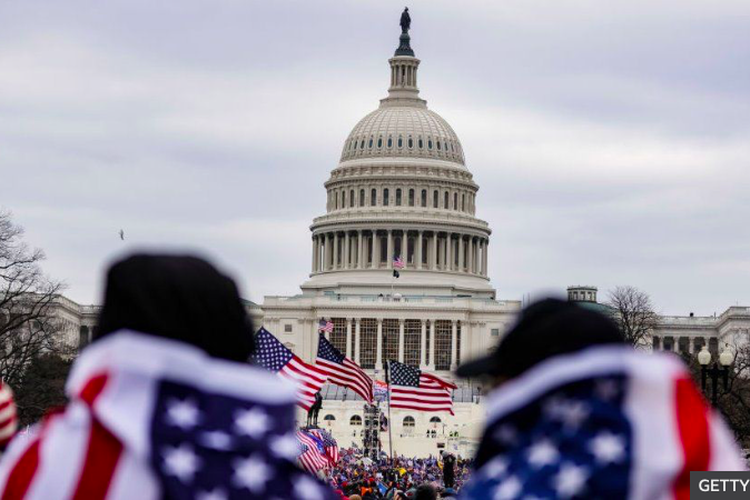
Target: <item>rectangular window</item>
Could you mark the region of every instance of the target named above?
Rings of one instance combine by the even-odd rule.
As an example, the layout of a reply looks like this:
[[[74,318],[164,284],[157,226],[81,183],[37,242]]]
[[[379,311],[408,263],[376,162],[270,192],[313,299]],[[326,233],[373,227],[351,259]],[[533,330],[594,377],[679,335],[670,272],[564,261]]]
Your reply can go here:
[[[499,337],[500,332],[498,328],[494,328],[492,329],[491,330],[491,336],[494,337]]]
[[[287,333],[292,333],[292,325],[290,324],[285,324],[284,327],[284,332]]]
[[[404,327],[404,363],[411,366],[420,366],[421,348],[421,320],[409,319],[411,320],[405,320]]]
[[[451,321],[447,320],[436,320],[435,335],[435,370],[450,370],[451,350],[451,334],[452,326]]]
[[[364,369],[375,369],[377,343],[377,319],[365,318],[361,320],[360,333],[360,366]]]
[[[334,324],[334,330],[329,334],[331,344],[343,354],[346,354],[346,318],[332,318],[331,320]]]
[[[382,354],[384,363],[389,360],[398,361],[399,329],[399,320],[395,319],[384,319],[382,323],[382,332],[383,338]]]

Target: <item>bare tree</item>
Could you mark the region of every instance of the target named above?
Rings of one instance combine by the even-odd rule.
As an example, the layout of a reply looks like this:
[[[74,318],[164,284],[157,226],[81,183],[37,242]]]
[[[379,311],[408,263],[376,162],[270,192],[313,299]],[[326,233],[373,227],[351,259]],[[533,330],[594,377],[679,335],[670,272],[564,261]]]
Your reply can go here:
[[[652,302],[648,294],[632,286],[619,286],[610,292],[606,305],[612,309],[613,316],[626,340],[635,347],[645,347],[651,345],[652,334],[658,323],[658,315],[654,310]]]
[[[750,345],[746,343],[729,347],[735,354],[734,362],[729,368],[728,384],[725,388],[721,379],[718,384],[717,407],[734,434],[737,441],[742,448],[750,448]],[[695,355],[685,353],[681,356],[689,368],[697,386],[701,388],[701,368]],[[704,395],[707,401],[711,400],[710,396],[713,389],[710,381]]]
[[[63,285],[50,279],[43,273],[40,264],[45,257],[42,250],[31,248],[23,241],[23,228],[13,222],[10,213],[0,210],[0,375],[10,386],[18,386],[22,380],[26,369],[34,358],[45,353],[60,353],[64,348],[57,334],[59,330],[58,323],[53,313],[54,303]]]

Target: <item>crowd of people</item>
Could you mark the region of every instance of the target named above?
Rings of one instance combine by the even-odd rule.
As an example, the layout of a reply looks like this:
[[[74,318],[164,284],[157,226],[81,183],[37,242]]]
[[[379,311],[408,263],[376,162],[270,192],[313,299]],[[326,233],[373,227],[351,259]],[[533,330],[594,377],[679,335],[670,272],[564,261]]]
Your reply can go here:
[[[361,450],[354,448],[341,450],[341,457],[338,464],[327,476],[327,480],[341,497],[356,500],[358,495],[361,499],[398,499],[402,498],[426,500],[438,498],[453,498],[469,476],[473,461],[444,452],[438,456],[423,458],[408,458],[403,456],[389,457],[384,454],[377,460],[364,456]]]
[[[667,353],[644,353],[627,344],[612,318],[569,302],[549,299],[529,305],[491,353],[461,365],[455,376],[481,379],[488,390],[484,431],[475,457],[468,461],[449,454],[429,458],[383,457],[375,462],[355,450],[341,450],[341,459],[326,477],[315,477],[296,466],[301,451],[295,436],[296,391],[276,374],[248,362],[255,351],[254,330],[233,280],[202,259],[188,256],[137,254],[116,263],[108,270],[103,309],[93,342],[78,356],[65,386],[69,403],[11,442],[0,462],[0,497],[16,499],[184,499],[275,498],[307,500],[418,499],[553,498],[688,498],[691,471],[738,471],[746,468],[730,430],[697,389],[683,363]],[[8,404],[2,408],[6,419],[15,418]]]

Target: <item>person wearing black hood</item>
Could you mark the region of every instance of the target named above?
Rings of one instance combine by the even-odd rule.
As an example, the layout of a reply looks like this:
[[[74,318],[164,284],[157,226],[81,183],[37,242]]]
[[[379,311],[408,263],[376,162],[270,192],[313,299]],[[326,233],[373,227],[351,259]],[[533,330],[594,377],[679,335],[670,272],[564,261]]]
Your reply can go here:
[[[628,345],[610,316],[564,300],[546,299],[528,306],[492,353],[459,366],[458,376],[484,380],[492,387],[486,399],[487,421],[475,458],[476,471],[462,489],[459,498],[466,500],[493,498],[603,498],[610,499],[641,498],[689,498],[691,470],[745,470],[736,446],[722,419],[710,409],[695,386],[683,363],[672,354],[643,352]]]
[[[294,389],[272,374],[247,363],[254,350],[253,329],[234,282],[204,260],[189,256],[138,254],[116,263],[109,269],[99,327],[92,342],[75,362],[65,388],[70,401],[63,411],[49,417],[23,440],[15,440],[0,464],[0,495],[4,498],[56,499],[61,498],[109,499],[266,498],[333,498],[333,492],[294,465],[298,447],[294,434]]]

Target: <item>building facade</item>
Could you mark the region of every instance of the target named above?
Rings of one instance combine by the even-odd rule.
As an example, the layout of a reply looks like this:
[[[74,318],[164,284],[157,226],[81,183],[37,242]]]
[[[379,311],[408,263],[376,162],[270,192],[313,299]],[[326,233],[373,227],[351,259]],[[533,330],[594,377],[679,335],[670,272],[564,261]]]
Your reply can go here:
[[[312,363],[317,353],[318,323],[321,318],[329,319],[335,324],[328,340],[377,379],[383,379],[385,362],[394,359],[453,380],[453,371],[462,361],[489,352],[513,322],[521,307],[520,301],[498,300],[488,277],[491,229],[477,214],[479,188],[467,167],[460,139],[447,122],[421,99],[417,83],[420,60],[415,57],[407,34],[402,34],[397,52],[389,59],[388,92],[377,108],[359,121],[345,140],[339,161],[324,184],[327,194],[326,212],[311,221],[311,273],[294,296],[266,296],[262,305],[246,302],[255,326],[263,326],[300,357]],[[456,380],[459,387],[454,393],[455,415],[393,410],[389,418],[393,443],[383,434],[384,448],[399,453],[425,456],[446,449],[468,456],[475,447],[483,425],[482,388],[471,381]],[[750,307],[732,307],[718,317],[663,317],[654,338],[654,349],[691,352],[704,343],[717,348],[721,342],[735,342],[750,335]],[[364,402],[354,393],[338,386],[325,386],[320,422],[345,446],[363,444]],[[81,306],[61,296],[58,311],[66,323],[66,339],[85,346],[95,330],[98,306]],[[587,307],[599,307],[596,286],[569,287],[568,299],[585,303]]]

